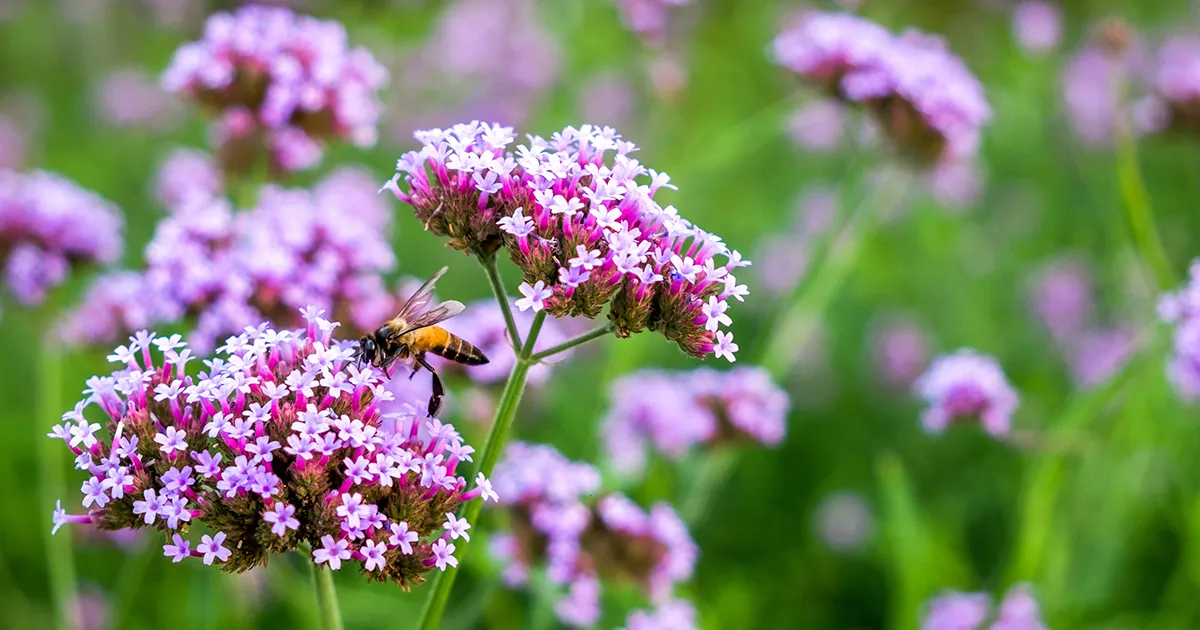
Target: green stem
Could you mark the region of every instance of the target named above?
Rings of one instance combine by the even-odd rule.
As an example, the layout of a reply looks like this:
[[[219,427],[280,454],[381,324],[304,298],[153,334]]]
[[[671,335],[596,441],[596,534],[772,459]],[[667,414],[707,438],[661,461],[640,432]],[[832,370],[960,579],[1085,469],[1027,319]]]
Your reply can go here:
[[[1117,171],[1120,190],[1127,212],[1131,231],[1139,253],[1154,275],[1159,291],[1175,287],[1176,280],[1155,225],[1151,203],[1140,169],[1136,143],[1131,132],[1125,130],[1117,132]]]
[[[599,327],[576,337],[530,356],[529,359],[532,363],[537,363],[545,359],[597,338],[601,337],[614,332],[617,329],[615,324],[609,323],[609,324]]]
[[[494,295],[501,308],[505,321],[511,344],[515,352],[520,353],[522,342],[511,308],[509,299],[501,279],[496,255],[485,258],[481,257],[480,261],[485,270]]]
[[[145,575],[151,565],[154,558],[160,557],[160,553],[154,553],[160,548],[155,542],[156,536],[154,532],[142,530],[146,532],[145,540],[137,552],[127,557],[119,573],[113,590],[111,600],[113,605],[112,628],[125,628],[143,583]]]
[[[342,630],[343,626],[337,597],[332,577],[332,571],[322,565],[316,565],[310,562],[313,573],[316,601],[323,630]]]
[[[486,477],[490,476],[505,446],[524,388],[529,369],[532,364],[533,348],[546,317],[545,311],[540,311],[536,315],[501,395],[489,435],[477,471]],[[421,630],[438,630],[458,571],[458,567],[448,567],[445,571],[437,576],[418,626]],[[476,522],[482,507],[482,500],[473,500],[464,505],[462,518],[472,523]],[[463,540],[457,543],[458,557],[464,558],[470,542]]]
[[[734,449],[726,447],[725,449],[707,454],[697,473],[691,482],[681,503],[680,514],[686,523],[697,524],[701,522],[706,513],[712,497],[726,482],[735,468],[739,453]]]
[[[51,426],[60,422],[62,411],[68,407],[62,400],[62,357],[56,344],[51,341],[42,343],[37,375],[37,399],[39,421],[34,424],[37,430],[36,439],[41,451],[41,497],[38,514],[48,513],[62,496],[64,480],[62,453],[66,445],[45,436]],[[49,524],[45,529],[45,542],[56,628],[67,630],[73,627],[71,620],[76,598],[75,570],[70,527],[61,528],[56,535],[51,535]]]

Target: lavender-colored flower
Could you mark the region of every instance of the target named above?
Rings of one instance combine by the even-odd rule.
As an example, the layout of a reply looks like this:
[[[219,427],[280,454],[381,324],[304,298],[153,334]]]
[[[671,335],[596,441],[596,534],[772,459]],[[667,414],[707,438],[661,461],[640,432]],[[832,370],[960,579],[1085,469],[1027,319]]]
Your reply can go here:
[[[1061,9],[1054,4],[1041,0],[1024,0],[1014,7],[1012,17],[1012,25],[1015,38],[1024,49],[1032,53],[1044,53],[1056,47],[1060,41],[1062,26],[1062,18]]]
[[[1033,276],[1029,292],[1031,310],[1061,344],[1081,332],[1091,318],[1094,305],[1093,279],[1089,268],[1083,261],[1073,258],[1060,258],[1045,263]]]
[[[504,574],[506,582],[515,588],[525,584],[532,565],[544,563],[550,583],[567,588],[567,594],[554,607],[561,621],[572,626],[590,626],[598,620],[601,582],[611,579],[630,580],[644,588],[650,600],[661,606],[676,606],[672,593],[675,585],[691,577],[698,551],[681,519],[668,504],[657,503],[647,512],[620,494],[605,494],[593,501],[589,498],[600,489],[600,472],[588,465],[569,461],[550,446],[510,443],[492,478],[502,506],[508,508],[514,532],[495,537],[491,553],[508,564]]]
[[[828,151],[837,149],[842,140],[845,127],[845,106],[835,99],[823,98],[808,103],[796,110],[788,121],[787,130],[791,139],[805,149],[816,151]]]
[[[77,592],[67,604],[67,611],[70,627],[74,630],[107,630],[112,627],[111,608],[108,598],[100,591],[94,588],[85,588]]]
[[[911,30],[897,37],[870,21],[849,14],[805,12],[786,27],[773,43],[776,62],[798,74],[807,81],[825,89],[847,102],[860,103],[870,111],[897,147],[930,163],[936,163],[947,158],[961,159],[973,156],[978,147],[980,130],[992,115],[981,85],[961,60],[950,52],[942,39]]]
[[[616,468],[628,472],[641,470],[648,446],[669,459],[678,459],[698,445],[716,446],[732,440],[749,440],[771,446],[777,445],[784,437],[790,403],[786,393],[772,382],[769,374],[763,368],[746,366],[722,372],[707,367],[688,372],[670,372],[652,369],[641,370],[616,379],[610,389],[611,408],[601,425],[608,456]]]
[[[899,315],[892,315],[884,318],[877,323],[871,339],[871,350],[874,361],[884,382],[890,386],[900,388],[909,388],[929,364],[930,343],[927,333],[917,322],[905,316]]]
[[[676,599],[664,602],[651,611],[635,611],[629,615],[625,625],[621,630],[695,630],[699,628],[695,609],[689,601]]]
[[[1011,417],[1019,402],[1018,395],[1008,383],[1000,366],[994,359],[969,349],[961,349],[954,353],[936,358],[928,369],[914,384],[914,392],[929,405],[922,417],[925,430],[930,433],[941,433],[954,420],[978,420],[986,431],[995,436],[1006,436],[1010,429]]]
[[[1087,145],[1101,146],[1110,144],[1121,117],[1133,115],[1135,125],[1132,132],[1148,131],[1162,123],[1162,114],[1156,113],[1159,103],[1154,99],[1144,100],[1138,108],[1131,110],[1132,105],[1146,89],[1139,79],[1152,74],[1146,50],[1142,44],[1123,35],[1118,38],[1124,41],[1112,42],[1113,37],[1104,33],[1114,29],[1101,27],[1097,35],[1071,56],[1064,68],[1062,79],[1062,93],[1068,121],[1077,138]]]
[[[970,593],[955,591],[947,591],[928,602],[922,615],[921,630],[1028,630],[1047,630],[1041,618],[1039,607],[1029,584],[1015,584],[1006,594],[990,624],[988,624],[992,606],[990,597],[985,593]]]
[[[926,175],[927,186],[933,198],[941,204],[952,209],[963,209],[974,205],[979,199],[983,191],[984,178],[978,164],[972,160],[946,160],[937,164]]]
[[[122,216],[111,203],[57,175],[38,171],[23,174],[0,169],[0,260],[4,264],[5,284],[17,300],[27,305],[40,303],[49,289],[63,282],[72,267],[89,264],[110,263],[120,256],[122,245]]]
[[[1192,130],[1200,130],[1200,38],[1189,35],[1178,35],[1166,39],[1159,50],[1153,82],[1154,89],[1165,115],[1160,117],[1160,125]]]
[[[675,8],[689,4],[691,0],[615,0],[623,22],[629,30],[655,44],[661,44],[666,37],[669,24],[669,14]]]
[[[1162,320],[1175,326],[1173,334],[1173,351],[1167,366],[1168,375],[1178,395],[1190,401],[1200,399],[1200,259],[1192,261],[1187,284],[1176,292],[1163,295],[1158,303],[1158,311]]]
[[[388,73],[365,48],[348,48],[346,30],[338,23],[294,14],[290,9],[248,6],[231,13],[221,12],[208,17],[202,39],[180,47],[161,79],[167,91],[186,96],[219,113],[222,121],[232,112],[246,121],[239,133],[231,133],[224,124],[218,154],[225,172],[240,172],[266,152],[274,172],[286,172],[309,167],[320,159],[320,143],[331,140],[346,140],[362,148],[375,145],[378,119],[382,106],[375,93],[388,82]]]
[[[210,155],[193,149],[180,148],[171,152],[162,163],[156,176],[154,188],[156,198],[167,208],[172,211],[199,204],[222,196],[224,192],[224,182],[219,168]]]
[[[869,538],[874,527],[874,518],[869,505],[860,494],[850,491],[838,491],[830,494],[821,500],[816,509],[815,525],[820,538],[830,549],[840,552],[849,552],[859,549]]]
[[[359,330],[371,328],[395,312],[395,302],[384,287],[380,275],[396,265],[387,237],[389,218],[386,203],[373,194],[374,187],[366,173],[340,169],[317,184],[313,191],[263,187],[256,208],[235,214],[227,200],[195,194],[160,223],[145,252],[146,270],[137,275],[125,274],[105,279],[106,291],[91,290],[80,307],[67,315],[62,327],[62,336],[75,343],[105,343],[140,327],[190,318],[195,322],[188,342],[200,352],[210,351],[219,339],[265,319],[283,326],[298,325],[297,310],[312,303],[356,324]],[[112,289],[120,290],[120,300],[113,298]]]
[[[93,99],[98,118],[104,123],[118,127],[141,127],[155,129],[167,129],[179,119],[179,103],[141,70],[133,68],[122,68],[111,73],[96,87]]]
[[[451,427],[413,412],[392,421],[396,431],[384,431],[377,397],[383,390],[383,374],[353,361],[355,343],[334,341],[331,333],[339,324],[322,319],[316,307],[304,309],[305,329],[276,330],[263,323],[229,339],[208,371],[189,377],[183,368],[190,351],[177,335],[166,339],[142,330],[109,358],[122,366],[112,376],[89,379],[87,396],[49,436],[63,440],[91,481],[111,479],[113,466],[130,471],[117,488],[101,484],[102,504],[77,517],[57,509],[54,524],[87,522],[103,529],[141,528],[148,525],[173,536],[163,551],[178,562],[193,556],[238,573],[266,563],[270,554],[288,552],[304,541],[314,546],[313,560],[338,568],[345,561],[359,561],[370,580],[395,582],[404,588],[420,583],[430,569],[454,563],[446,539],[466,531],[466,522],[452,522],[453,530],[434,536],[460,504],[491,491],[486,485],[467,490],[468,481],[454,474],[464,445]],[[196,545],[181,534],[185,524],[202,524],[214,530]],[[348,370],[355,385],[337,392],[321,384]],[[108,416],[107,436],[84,416],[92,405]],[[344,463],[362,458],[370,461],[366,474],[346,475]],[[417,535],[393,544],[393,524]],[[424,403],[409,401],[413,410]]]
[[[398,162],[396,176],[383,187],[411,206],[430,232],[450,239],[450,246],[487,258],[503,246],[523,273],[527,288],[517,306],[540,307],[555,316],[595,317],[610,303],[609,317],[621,338],[649,328],[676,342],[683,351],[698,358],[719,351],[733,361],[732,336],[712,326],[713,317],[703,311],[714,299],[723,313],[730,297],[740,300],[747,292],[731,271],[748,263],[717,238],[683,219],[673,207],[661,207],[652,196],[670,185],[668,176],[646,168],[628,155],[635,147],[610,128],[569,127],[547,139],[534,136],[514,153],[507,149],[514,139],[512,128],[475,122],[416,134],[424,148],[404,155]],[[553,292],[548,298],[530,293],[539,283]]]
[[[1135,327],[1127,324],[1114,327],[1087,330],[1073,339],[1067,350],[1067,358],[1073,379],[1081,386],[1092,387],[1106,382],[1119,371],[1132,357],[1139,348],[1139,341]]]

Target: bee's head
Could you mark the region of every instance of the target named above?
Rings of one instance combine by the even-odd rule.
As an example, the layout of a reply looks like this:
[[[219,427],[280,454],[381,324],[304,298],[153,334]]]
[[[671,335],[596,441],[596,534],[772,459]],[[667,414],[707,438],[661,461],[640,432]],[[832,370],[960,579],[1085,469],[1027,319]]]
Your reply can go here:
[[[359,345],[356,354],[357,358],[368,363],[374,363],[377,356],[378,348],[373,338],[369,336],[363,336],[359,341]]]

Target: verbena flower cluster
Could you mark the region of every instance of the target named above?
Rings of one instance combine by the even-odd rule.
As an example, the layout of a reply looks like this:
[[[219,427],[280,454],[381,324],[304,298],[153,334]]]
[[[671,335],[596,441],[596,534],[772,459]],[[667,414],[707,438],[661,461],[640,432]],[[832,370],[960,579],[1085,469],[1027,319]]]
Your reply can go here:
[[[987,432],[995,436],[1007,436],[1011,427],[1011,417],[1019,403],[1018,394],[1009,384],[999,364],[992,358],[970,349],[961,349],[954,353],[938,357],[914,384],[914,392],[929,405],[922,415],[924,429],[930,433],[941,433],[954,421],[978,421]]]
[[[643,468],[648,447],[669,459],[678,459],[699,445],[714,447],[732,441],[749,441],[771,446],[779,444],[784,437],[790,402],[786,392],[773,383],[768,372],[760,367],[744,366],[724,372],[704,367],[692,371],[676,372],[654,369],[639,370],[616,379],[610,387],[611,408],[601,425],[608,458],[617,469],[627,472],[639,471]]]
[[[1161,319],[1167,323],[1174,325],[1173,338],[1173,351],[1168,363],[1167,370],[1169,378],[1177,393],[1183,398],[1194,401],[1200,398],[1200,258],[1191,263],[1187,284],[1174,293],[1168,293],[1159,299],[1158,310]]]
[[[674,9],[690,4],[690,0],[615,0],[623,22],[629,30],[657,44],[661,44],[666,37],[669,24],[670,13]]]
[[[145,252],[145,271],[121,272],[103,278],[90,288],[79,307],[67,315],[62,327],[62,336],[74,344],[110,342],[139,328],[189,318],[195,320],[188,342],[201,353],[211,350],[218,339],[264,320],[286,327],[298,325],[297,310],[311,303],[328,310],[339,320],[352,320],[360,330],[372,327],[395,313],[396,301],[384,286],[381,274],[395,267],[395,259],[387,240],[390,218],[386,204],[376,196],[369,176],[354,170],[337,170],[310,190],[263,187],[256,208],[237,213],[225,198],[193,194],[159,225]]]
[[[600,473],[589,465],[569,461],[551,446],[514,442],[508,446],[492,477],[502,505],[508,508],[513,531],[492,538],[492,554],[506,563],[504,579],[511,587],[525,585],[534,566],[544,566],[548,581],[567,590],[554,607],[561,622],[573,626],[589,626],[599,619],[601,581],[628,581],[643,588],[653,603],[660,606],[671,606],[674,585],[691,577],[698,551],[683,522],[669,504],[657,503],[647,513],[623,495],[607,493],[595,497],[600,488]],[[643,615],[629,621],[640,625],[649,620]],[[659,615],[676,616],[660,609]]]
[[[846,101],[861,104],[871,113],[896,146],[931,162],[972,157],[977,152],[981,128],[991,118],[991,110],[980,83],[960,59],[947,49],[944,40],[911,29],[898,36],[863,18],[848,14],[810,11],[802,14],[779,34],[773,45],[775,60],[804,79]]]
[[[266,153],[275,173],[308,169],[322,157],[322,142],[343,139],[363,148],[374,145],[377,134],[376,125],[382,106],[375,93],[388,82],[388,71],[364,48],[348,48],[346,31],[340,23],[297,15],[287,8],[248,6],[231,13],[216,13],[208,18],[202,39],[180,47],[161,79],[166,90],[190,97],[218,117],[214,132],[221,164],[227,173],[243,172]]]
[[[742,301],[749,290],[738,284],[732,270],[750,263],[711,234],[684,220],[672,206],[662,207],[652,197],[663,188],[672,188],[666,175],[647,168],[628,155],[637,148],[610,128],[568,127],[547,140],[534,135],[514,152],[507,149],[514,140],[512,128],[475,122],[416,133],[423,147],[400,158],[396,176],[384,186],[400,200],[413,206],[417,216],[433,234],[449,238],[452,247],[488,258],[503,246],[524,275],[518,307],[563,316],[597,317],[607,304],[617,335],[623,337],[648,329],[660,332],[688,354],[702,359],[710,353],[733,361],[737,348],[732,334],[720,329],[733,323],[728,313],[730,297]],[[645,175],[650,183],[636,181]]]
[[[926,604],[920,630],[1047,630],[1046,626],[1041,617],[1040,610],[1031,588],[1025,584],[1014,585],[1007,593],[992,618],[991,614],[991,599],[986,593],[969,593],[950,591],[943,593]]]
[[[21,303],[31,305],[42,302],[48,290],[62,283],[74,266],[114,262],[121,255],[123,219],[119,211],[112,203],[56,174],[40,171],[21,173],[0,169],[0,262],[4,267],[4,281],[9,292]]]
[[[90,523],[104,530],[153,527],[169,537],[163,553],[177,562],[193,557],[238,573],[266,563],[270,555],[288,552],[302,543],[311,545],[313,562],[337,570],[344,562],[357,561],[369,580],[394,582],[405,588],[421,582],[428,571],[456,565],[454,539],[469,539],[469,524],[453,515],[464,501],[497,497],[481,474],[472,490],[455,469],[473,453],[451,425],[417,414],[425,402],[415,400],[405,416],[392,419],[395,431],[381,431],[380,402],[387,397],[381,372],[354,361],[355,344],[335,341],[332,334],[338,324],[322,318],[319,308],[304,309],[305,329],[276,330],[263,323],[227,340],[218,357],[205,362],[207,369],[193,378],[185,372],[194,355],[178,335],[162,338],[142,330],[108,358],[122,367],[110,376],[89,378],[86,396],[51,433],[75,454],[76,468],[88,474],[81,488],[84,515],[68,515],[60,504],[54,515],[54,531],[66,523]],[[103,428],[84,414],[96,406],[107,416]],[[211,531],[197,540],[188,533],[198,524]]]

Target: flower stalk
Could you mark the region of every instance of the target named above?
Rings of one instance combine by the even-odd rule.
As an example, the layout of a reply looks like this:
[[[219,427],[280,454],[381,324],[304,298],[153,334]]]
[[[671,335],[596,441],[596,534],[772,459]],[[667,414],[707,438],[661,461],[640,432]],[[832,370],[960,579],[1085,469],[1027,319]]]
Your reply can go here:
[[[312,568],[317,605],[321,622],[321,629],[326,630],[343,630],[343,625],[338,600],[332,576],[332,572],[328,567],[317,565],[310,565]]]
[[[529,369],[533,363],[533,348],[546,317],[545,311],[538,311],[515,362],[498,404],[492,425],[477,472],[489,477],[506,443],[524,388]],[[418,627],[422,630],[435,630],[439,627],[458,571],[457,567],[449,567],[434,579],[433,591],[427,602]],[[482,507],[481,502],[472,502],[465,510],[462,517],[469,522],[476,522]],[[462,557],[466,557],[467,541],[462,539],[457,546]],[[507,299],[500,299],[501,304]]]
[[[530,363],[537,363],[545,359],[566,351],[587,342],[615,332],[617,328],[615,324],[609,323],[582,334],[569,340],[542,351],[534,354],[529,357]]]
[[[44,507],[53,505],[56,497],[60,495],[64,484],[63,461],[60,449],[52,442],[43,438],[47,428],[57,423],[62,409],[68,407],[62,401],[62,354],[56,343],[43,343],[38,365],[37,384],[39,391],[36,398],[39,406],[37,417],[42,420],[37,424],[42,466],[41,484],[41,503]],[[70,535],[53,536],[48,527],[45,531],[46,550],[53,604],[55,627],[61,630],[68,630],[74,626],[71,620],[71,607],[76,599],[75,569]]]
[[[519,354],[521,350],[522,341],[500,274],[496,255],[479,258],[481,263],[484,268],[494,295],[501,309],[505,322],[510,342],[514,351]]]

